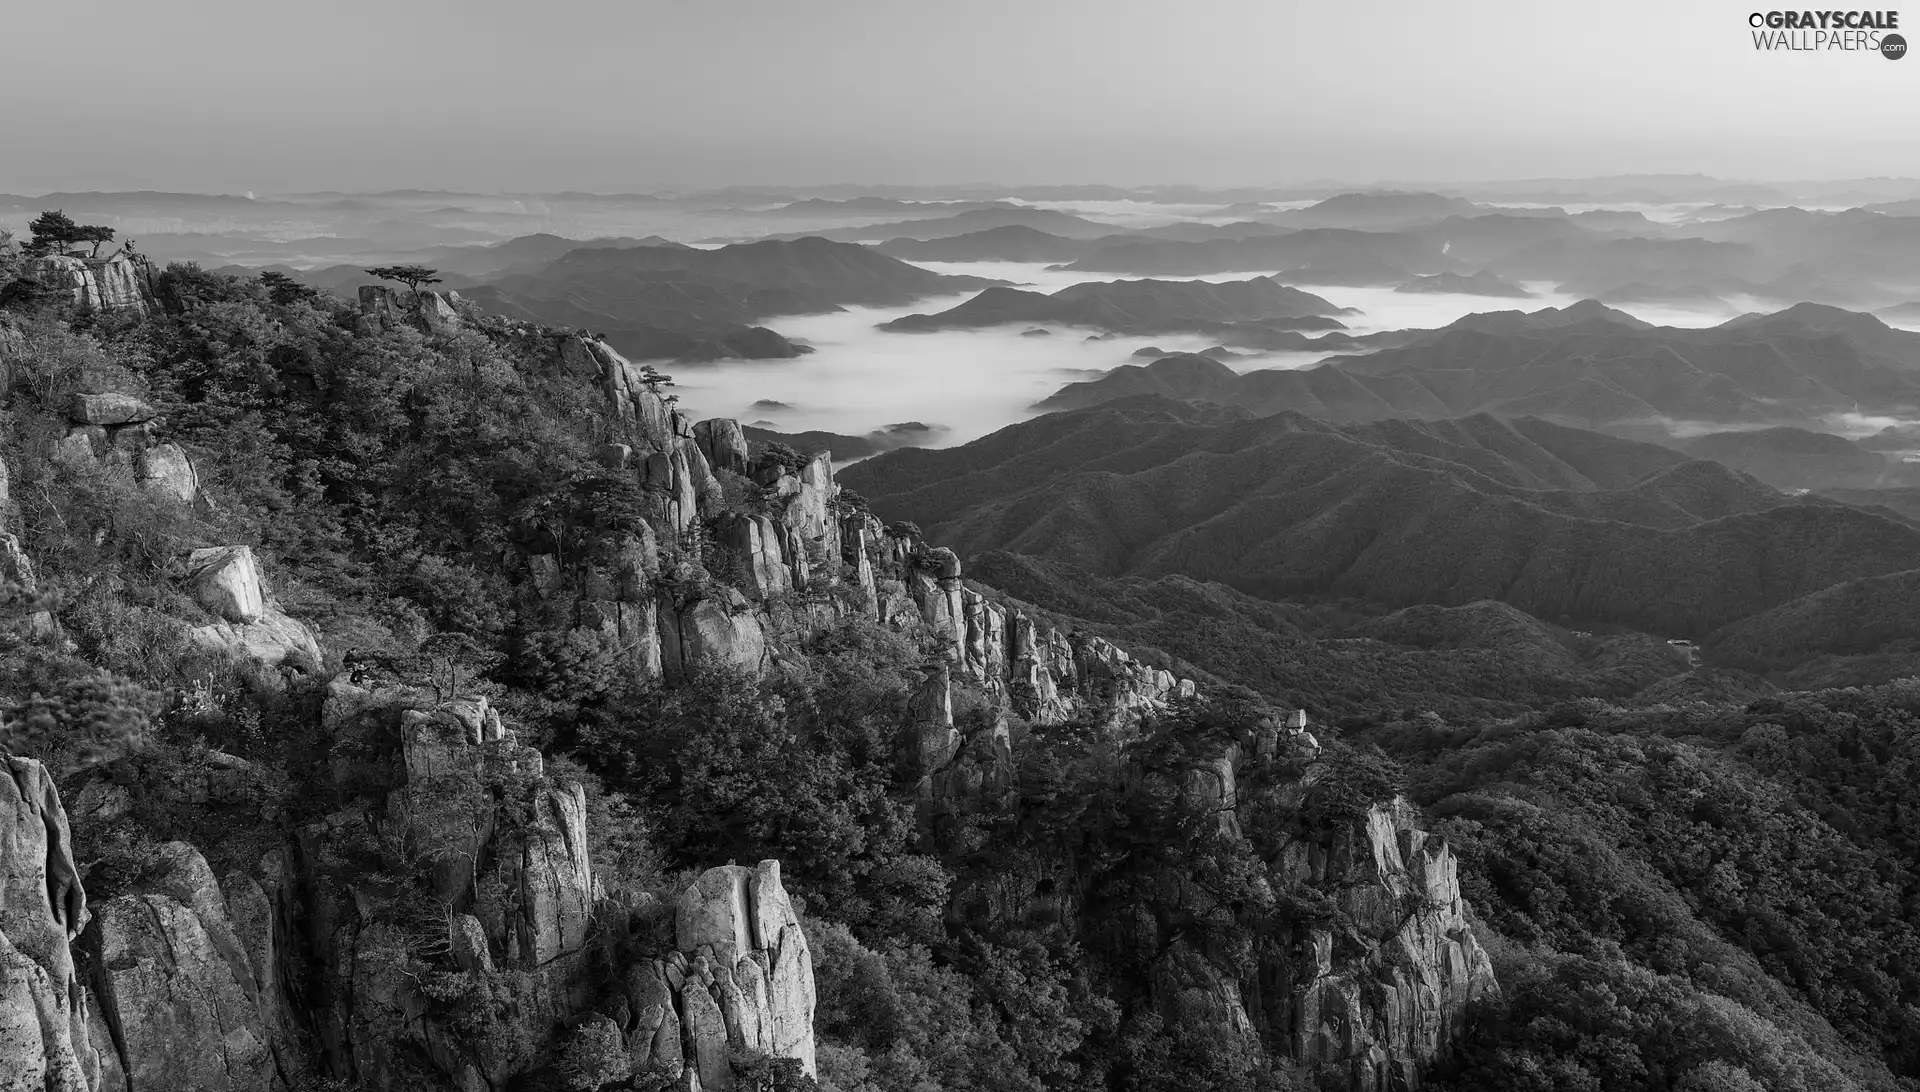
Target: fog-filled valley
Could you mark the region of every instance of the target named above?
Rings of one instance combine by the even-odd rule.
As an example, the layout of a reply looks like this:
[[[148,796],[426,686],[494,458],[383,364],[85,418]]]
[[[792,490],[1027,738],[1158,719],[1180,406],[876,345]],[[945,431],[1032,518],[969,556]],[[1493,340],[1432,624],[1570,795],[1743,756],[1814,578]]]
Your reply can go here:
[[[1899,12],[1718,13],[1635,0],[1613,5],[996,4],[386,4],[378,12],[115,0],[9,11],[0,168],[0,1092],[1920,1092],[1920,166]]]

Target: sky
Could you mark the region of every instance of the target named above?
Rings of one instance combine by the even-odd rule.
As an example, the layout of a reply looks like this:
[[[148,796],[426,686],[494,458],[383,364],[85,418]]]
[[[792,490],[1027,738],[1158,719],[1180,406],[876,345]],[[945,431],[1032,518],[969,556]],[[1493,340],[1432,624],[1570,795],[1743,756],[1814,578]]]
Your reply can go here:
[[[1355,4],[1293,0],[499,0],[303,0],[71,0],[10,6],[0,67],[0,192],[141,188],[225,192],[408,187],[520,191],[830,183],[1285,183],[1317,180],[1452,180],[1690,171],[1764,180],[1920,174],[1920,59],[1889,61],[1873,52],[1757,52],[1745,7],[1720,0],[1380,0]]]

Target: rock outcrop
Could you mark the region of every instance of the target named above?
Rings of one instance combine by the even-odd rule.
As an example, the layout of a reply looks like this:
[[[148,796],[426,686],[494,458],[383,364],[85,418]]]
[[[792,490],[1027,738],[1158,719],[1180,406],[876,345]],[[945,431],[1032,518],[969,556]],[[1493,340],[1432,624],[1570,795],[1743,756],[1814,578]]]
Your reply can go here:
[[[139,453],[134,464],[137,477],[143,485],[155,494],[190,504],[199,497],[200,484],[197,470],[185,450],[173,443],[160,443]]]
[[[72,255],[48,255],[29,260],[25,271],[51,291],[67,295],[75,306],[88,311],[130,310],[145,314],[150,305],[143,275],[137,261],[123,249],[105,258],[89,258]]]
[[[271,668],[286,667],[309,673],[321,671],[325,657],[313,633],[301,622],[285,614],[271,598],[254,553],[246,546],[196,548],[187,558],[186,587],[200,605],[216,618],[215,622],[189,629],[187,639],[201,648]]]
[[[727,470],[744,476],[749,473],[749,448],[741,426],[734,419],[718,418],[698,422],[695,426],[695,438],[711,466],[716,470]]]
[[[547,779],[539,752],[520,744],[483,697],[438,701],[430,694],[404,687],[364,688],[342,677],[330,685],[322,719],[338,754],[367,757],[335,762],[334,778],[357,802],[299,831],[300,860],[311,907],[307,942],[322,970],[315,1017],[323,1067],[334,1076],[386,1090],[404,1085],[408,1064],[426,1064],[464,1090],[501,1088],[539,1059],[552,1032],[584,1008],[584,968],[590,914],[598,895],[587,851],[584,796],[578,784]],[[368,751],[378,740],[398,737],[398,752]],[[368,853],[397,881],[367,874]]]
[[[189,454],[177,444],[160,440],[157,434],[162,423],[157,410],[143,399],[120,391],[75,392],[65,406],[70,429],[55,445],[55,459],[77,467],[105,464],[129,467],[138,482],[155,494],[189,504],[200,497],[200,477]]]
[[[228,622],[241,625],[258,621],[265,611],[265,590],[256,560],[250,546],[227,546],[193,549],[188,559],[187,585],[195,600],[208,611]]]
[[[406,324],[431,336],[449,336],[461,330],[464,323],[457,307],[460,299],[458,293],[442,293],[426,290],[404,292],[384,285],[363,285],[358,288],[359,315],[356,321],[356,331],[368,337]]]
[[[1457,862],[1443,839],[1419,829],[1413,808],[1401,799],[1372,807],[1345,829],[1289,847],[1283,868],[1296,880],[1333,894],[1338,909],[1364,944],[1339,944],[1333,923],[1296,924],[1292,958],[1274,968],[1275,980],[1294,984],[1283,1014],[1292,1056],[1307,1065],[1338,1074],[1354,1092],[1382,1092],[1417,1087],[1425,1071],[1460,1032],[1468,1003],[1498,991],[1490,961],[1473,934],[1459,886]]]
[[[68,409],[68,419],[80,425],[119,426],[137,424],[152,420],[158,413],[142,399],[124,393],[105,392],[101,393],[76,393],[71,397]]]
[[[633,966],[626,983],[632,1024],[627,1033],[634,1068],[651,1067],[697,1074],[698,1087],[709,1092],[727,1092],[738,1084],[730,1054],[739,1051],[797,1060],[808,1077],[816,1074],[813,1020],[816,998],[811,955],[804,933],[780,879],[779,862],[768,860],[751,869],[736,864],[709,869],[684,891],[675,906],[675,949],[662,959]]]
[[[89,920],[86,899],[74,858],[68,820],[52,778],[41,762],[0,753],[0,864],[0,1092],[93,1092],[98,1083],[98,1066],[89,1030],[84,991],[77,977],[70,944]]]
[[[586,800],[579,785],[547,778],[538,752],[519,743],[483,698],[439,702],[417,690],[361,688],[340,678],[329,689],[325,715],[330,730],[345,741],[378,737],[397,718],[401,750],[391,767],[344,763],[335,768],[343,784],[388,782],[383,802],[346,809],[302,830],[301,845],[318,895],[310,942],[331,976],[320,1033],[333,1074],[384,1089],[400,1085],[399,1058],[423,1059],[461,1090],[501,1090],[543,1057],[561,1028],[604,1040],[612,1027],[633,1067],[697,1074],[700,1089],[733,1087],[729,1047],[796,1059],[813,1072],[813,970],[807,943],[774,861],[711,869],[685,891],[675,906],[674,950],[634,961],[622,955],[635,904],[601,888],[587,852]],[[353,864],[370,836],[395,875],[419,875],[422,889],[409,897],[368,879]],[[593,981],[611,964],[621,1003],[595,1011]],[[477,1010],[446,1003],[447,994],[493,999]],[[423,899],[438,910],[424,921],[406,909]]]
[[[285,1073],[295,1068],[294,1048],[282,1021],[270,900],[256,881],[241,873],[219,882],[199,852],[183,842],[161,845],[157,862],[131,892],[101,903],[83,941],[89,958],[103,1088],[119,1092],[168,1092],[180,1088],[217,1092],[274,1092],[289,1087]]]
[[[1414,808],[1399,797],[1369,806],[1327,828],[1294,832],[1269,860],[1271,882],[1321,909],[1280,919],[1255,966],[1225,964],[1179,942],[1167,949],[1151,966],[1154,998],[1170,1017],[1230,1030],[1246,1047],[1293,1060],[1330,1086],[1364,1092],[1416,1090],[1435,1061],[1447,1055],[1472,1002],[1499,991],[1488,956],[1475,938],[1458,880],[1458,865],[1443,839],[1420,830]],[[1314,764],[1321,751],[1299,711],[1282,727],[1265,720],[1253,736],[1208,756],[1192,756],[1177,777],[1189,805],[1217,816],[1220,837],[1240,839],[1240,777],[1276,778],[1279,798],[1298,804],[1322,775]]]

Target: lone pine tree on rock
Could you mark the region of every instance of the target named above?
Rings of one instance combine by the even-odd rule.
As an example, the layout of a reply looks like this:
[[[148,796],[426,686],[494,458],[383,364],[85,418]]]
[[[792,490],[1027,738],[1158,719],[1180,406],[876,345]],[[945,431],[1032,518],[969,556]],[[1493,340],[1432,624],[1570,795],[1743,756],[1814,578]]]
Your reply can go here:
[[[366,268],[368,273],[380,279],[394,281],[404,284],[417,294],[423,286],[440,283],[442,279],[437,275],[437,270],[417,265],[395,265]]]

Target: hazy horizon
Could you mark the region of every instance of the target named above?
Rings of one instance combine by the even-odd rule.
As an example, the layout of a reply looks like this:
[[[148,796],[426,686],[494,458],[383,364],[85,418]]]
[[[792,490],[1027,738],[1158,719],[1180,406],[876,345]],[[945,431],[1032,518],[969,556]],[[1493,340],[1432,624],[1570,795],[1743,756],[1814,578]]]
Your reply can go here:
[[[1391,0],[1364,8],[1211,0],[1171,8],[1143,3],[906,5],[847,0],[822,8],[750,0],[721,6],[579,0],[530,9],[487,0],[460,6],[415,1],[368,9],[335,2],[288,8],[205,0],[163,7],[111,0],[100,5],[30,5],[10,14],[14,41],[0,86],[17,108],[0,126],[0,192],[148,189],[233,193],[406,188],[533,192],[841,183],[1297,185],[1332,179],[1361,183],[1675,173],[1762,180],[1920,175],[1920,148],[1888,138],[1920,122],[1920,66],[1855,51],[1790,54],[1755,50],[1743,8],[1700,3],[1678,11],[1650,0],[1544,8],[1509,0],[1442,6]]]

